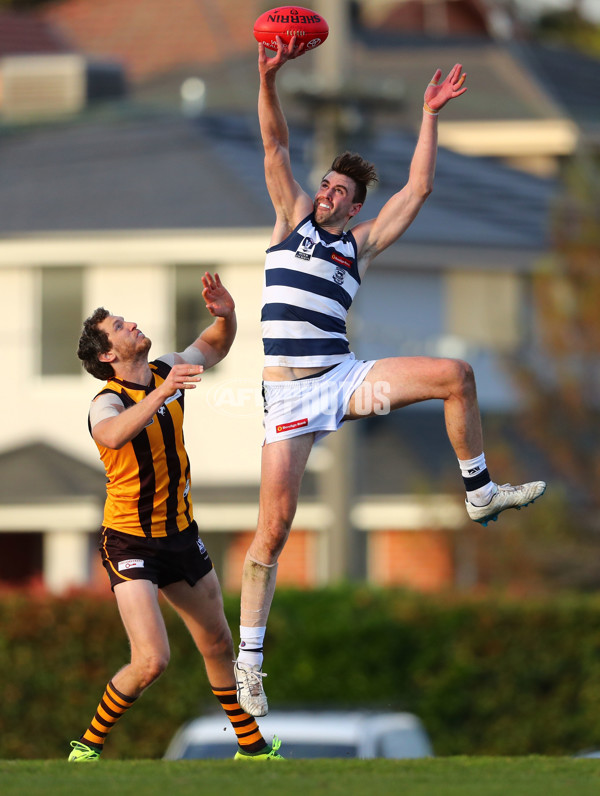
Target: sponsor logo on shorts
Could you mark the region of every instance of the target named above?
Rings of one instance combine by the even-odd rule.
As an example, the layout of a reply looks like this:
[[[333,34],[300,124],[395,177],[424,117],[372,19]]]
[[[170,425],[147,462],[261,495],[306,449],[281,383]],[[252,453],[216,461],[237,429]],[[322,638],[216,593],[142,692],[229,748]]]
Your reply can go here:
[[[124,571],[135,568],[144,568],[144,560],[140,559],[130,559],[118,562],[118,571]]]
[[[332,261],[336,263],[344,266],[347,268],[352,268],[352,260],[343,256],[336,252],[334,252],[331,256]]]
[[[197,542],[198,547],[200,552],[202,555],[206,555],[206,549],[204,544],[201,538],[198,537]]]
[[[305,419],[298,420],[283,424],[276,425],[276,433],[280,433],[291,430],[307,426],[308,424],[308,418],[303,418]]]

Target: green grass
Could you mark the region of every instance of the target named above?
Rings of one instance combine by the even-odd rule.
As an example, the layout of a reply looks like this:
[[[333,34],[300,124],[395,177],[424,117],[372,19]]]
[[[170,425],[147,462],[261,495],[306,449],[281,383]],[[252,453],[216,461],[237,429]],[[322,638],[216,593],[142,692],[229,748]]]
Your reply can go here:
[[[67,765],[65,761],[0,761],[0,790],[3,796],[105,796],[108,792],[126,796],[184,796],[188,794],[207,796],[236,796],[241,793],[256,793],[262,796],[385,796],[390,793],[410,796],[592,796],[600,794],[600,760],[539,757],[498,758],[480,757],[453,757],[402,761],[382,760],[317,760],[274,763],[242,763],[230,761],[101,761],[97,763]]]

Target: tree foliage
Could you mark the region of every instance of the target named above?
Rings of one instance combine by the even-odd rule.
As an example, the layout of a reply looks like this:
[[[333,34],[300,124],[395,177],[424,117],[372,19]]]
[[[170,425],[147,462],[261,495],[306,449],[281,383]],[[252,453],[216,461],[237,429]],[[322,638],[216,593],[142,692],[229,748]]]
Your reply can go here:
[[[572,9],[547,12],[541,16],[534,30],[535,35],[543,40],[556,42],[595,56],[600,55],[600,26],[583,17],[576,7]]]
[[[600,478],[600,178],[597,164],[582,157],[573,160],[565,170],[563,193],[557,202],[552,219],[553,251],[540,265],[533,282],[533,294],[536,334],[534,354],[515,365],[528,399],[522,427],[524,434],[542,450],[568,488],[573,507],[582,509],[577,515],[577,522],[588,531],[599,531],[600,493],[597,488]]]

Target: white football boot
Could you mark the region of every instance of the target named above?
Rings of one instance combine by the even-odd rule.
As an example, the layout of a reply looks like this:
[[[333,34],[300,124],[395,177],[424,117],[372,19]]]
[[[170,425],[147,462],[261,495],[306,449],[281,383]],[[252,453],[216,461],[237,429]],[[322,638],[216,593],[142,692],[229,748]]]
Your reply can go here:
[[[244,711],[255,717],[265,716],[268,712],[268,704],[262,681],[267,675],[261,671],[260,665],[253,665],[235,661],[234,671],[236,680],[237,696],[238,702]]]
[[[546,491],[546,483],[542,481],[537,481],[515,486],[508,484],[496,485],[496,490],[490,502],[484,506],[475,506],[465,500],[468,515],[472,520],[486,526],[491,521],[496,521],[500,512],[513,507],[519,510],[533,502]]]

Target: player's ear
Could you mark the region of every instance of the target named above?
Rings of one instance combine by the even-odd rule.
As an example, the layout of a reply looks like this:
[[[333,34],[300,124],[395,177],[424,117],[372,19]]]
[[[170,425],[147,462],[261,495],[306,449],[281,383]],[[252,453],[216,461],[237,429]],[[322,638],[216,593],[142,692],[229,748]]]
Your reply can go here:
[[[358,214],[362,207],[362,203],[354,203],[351,207],[349,212],[350,216],[351,217],[352,217]]]
[[[107,352],[99,354],[98,359],[100,362],[104,362],[109,363],[114,361],[115,359],[115,355],[112,349]]]

